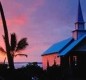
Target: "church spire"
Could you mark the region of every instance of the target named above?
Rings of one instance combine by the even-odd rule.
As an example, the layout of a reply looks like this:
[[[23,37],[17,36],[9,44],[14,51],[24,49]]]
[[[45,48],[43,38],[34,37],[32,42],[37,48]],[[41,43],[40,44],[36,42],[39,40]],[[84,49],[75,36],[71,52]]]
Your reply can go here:
[[[78,2],[78,9],[77,20],[75,24],[75,29],[78,30],[85,30],[85,24],[84,26],[85,23],[83,17],[82,11],[81,7],[80,0]]]
[[[85,24],[83,17],[82,11],[81,7],[80,0],[78,0],[78,9],[77,20],[75,24],[75,30],[71,33],[73,34],[73,38],[76,40],[83,36],[84,35],[86,35]]]
[[[83,23],[84,21],[82,11],[81,7],[80,0],[78,2],[78,11],[77,22]]]

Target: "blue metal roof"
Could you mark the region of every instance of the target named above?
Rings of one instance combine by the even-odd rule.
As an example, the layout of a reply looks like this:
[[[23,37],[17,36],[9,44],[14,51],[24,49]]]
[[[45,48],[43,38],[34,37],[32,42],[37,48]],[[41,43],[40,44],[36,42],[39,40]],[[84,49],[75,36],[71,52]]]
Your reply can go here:
[[[49,48],[49,49],[45,51],[42,55],[46,55],[51,54],[56,52],[57,53],[61,50],[72,40],[73,40],[73,38],[69,38],[60,42],[56,43]]]
[[[62,51],[59,55],[60,56],[66,55],[69,51],[70,51],[77,45],[85,38],[86,38],[86,35],[83,36],[77,40],[75,40]]]
[[[85,38],[86,38],[86,35],[83,36],[77,40],[72,39],[74,38],[69,38],[60,42],[56,43],[49,48],[49,49],[45,51],[42,55],[46,55],[50,54],[57,53],[60,55],[58,56],[63,56],[67,54],[69,53],[67,52],[69,52],[76,46]]]

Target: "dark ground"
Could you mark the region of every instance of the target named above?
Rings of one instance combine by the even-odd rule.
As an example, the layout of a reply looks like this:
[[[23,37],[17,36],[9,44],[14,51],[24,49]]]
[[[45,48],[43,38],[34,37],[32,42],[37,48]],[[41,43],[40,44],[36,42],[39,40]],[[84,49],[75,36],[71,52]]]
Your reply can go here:
[[[44,71],[43,69],[36,64],[26,65],[28,66],[17,69],[11,70],[7,68],[7,65],[2,65],[4,64],[0,65],[0,80],[86,80],[86,76],[84,75],[85,76],[81,76],[81,74],[86,74],[84,73],[79,74],[79,73],[70,74],[70,72],[65,72],[65,74],[63,73],[61,67],[56,65],[52,66],[53,67],[48,67],[47,70]]]

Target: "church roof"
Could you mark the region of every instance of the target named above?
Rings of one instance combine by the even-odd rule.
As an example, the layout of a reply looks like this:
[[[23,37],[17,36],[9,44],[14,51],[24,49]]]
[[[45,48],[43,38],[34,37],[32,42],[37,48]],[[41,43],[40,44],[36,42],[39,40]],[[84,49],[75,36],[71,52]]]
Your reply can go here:
[[[53,54],[54,53],[58,53],[60,55],[58,56],[63,56],[67,54],[69,54],[67,53],[74,49],[74,47],[78,45],[85,37],[86,39],[86,35],[85,35],[80,38],[76,40],[72,39],[74,38],[69,38],[60,42],[57,43],[53,45],[47,50],[42,54],[42,56],[45,55]]]
[[[73,38],[69,38],[60,42],[56,43],[49,48],[49,49],[45,51],[42,55],[46,55],[51,54],[56,52],[57,53],[63,49],[72,39]]]
[[[86,35],[85,35],[80,38],[76,40],[75,40],[62,51],[61,52],[59,55],[60,56],[66,55],[67,53],[74,49],[74,47],[78,45],[85,37],[86,39]]]

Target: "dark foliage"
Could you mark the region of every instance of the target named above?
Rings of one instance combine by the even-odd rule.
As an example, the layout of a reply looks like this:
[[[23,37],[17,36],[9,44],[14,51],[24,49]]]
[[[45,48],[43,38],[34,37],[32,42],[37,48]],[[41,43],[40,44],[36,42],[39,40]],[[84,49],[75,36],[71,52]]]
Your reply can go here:
[[[36,62],[33,63],[29,64],[25,67],[20,68],[12,70],[9,69],[7,65],[8,64],[0,64],[0,80],[86,80],[86,76],[81,76],[84,74],[86,74],[86,73],[83,73],[79,72],[79,70],[78,66],[74,67],[73,66],[71,77],[70,74],[67,74],[71,71],[68,69],[66,69],[70,71],[69,72],[65,72],[65,75],[62,71],[62,70],[61,66],[55,65],[52,66],[47,68],[47,70],[43,70],[42,68],[38,66]]]
[[[42,80],[40,79],[43,74],[43,72],[42,68],[37,65],[28,65],[25,67],[23,67],[18,69],[10,70],[11,69],[7,68],[7,65],[3,64],[0,64],[0,80],[32,80],[32,78],[36,78],[35,77],[39,79],[37,80]]]
[[[25,49],[28,44],[27,42],[27,38],[24,38],[20,40],[17,45],[16,51]]]
[[[47,69],[46,73],[48,80],[54,80],[52,79],[56,80],[60,80],[62,77],[61,71],[61,67],[57,65],[54,65],[48,68]]]

